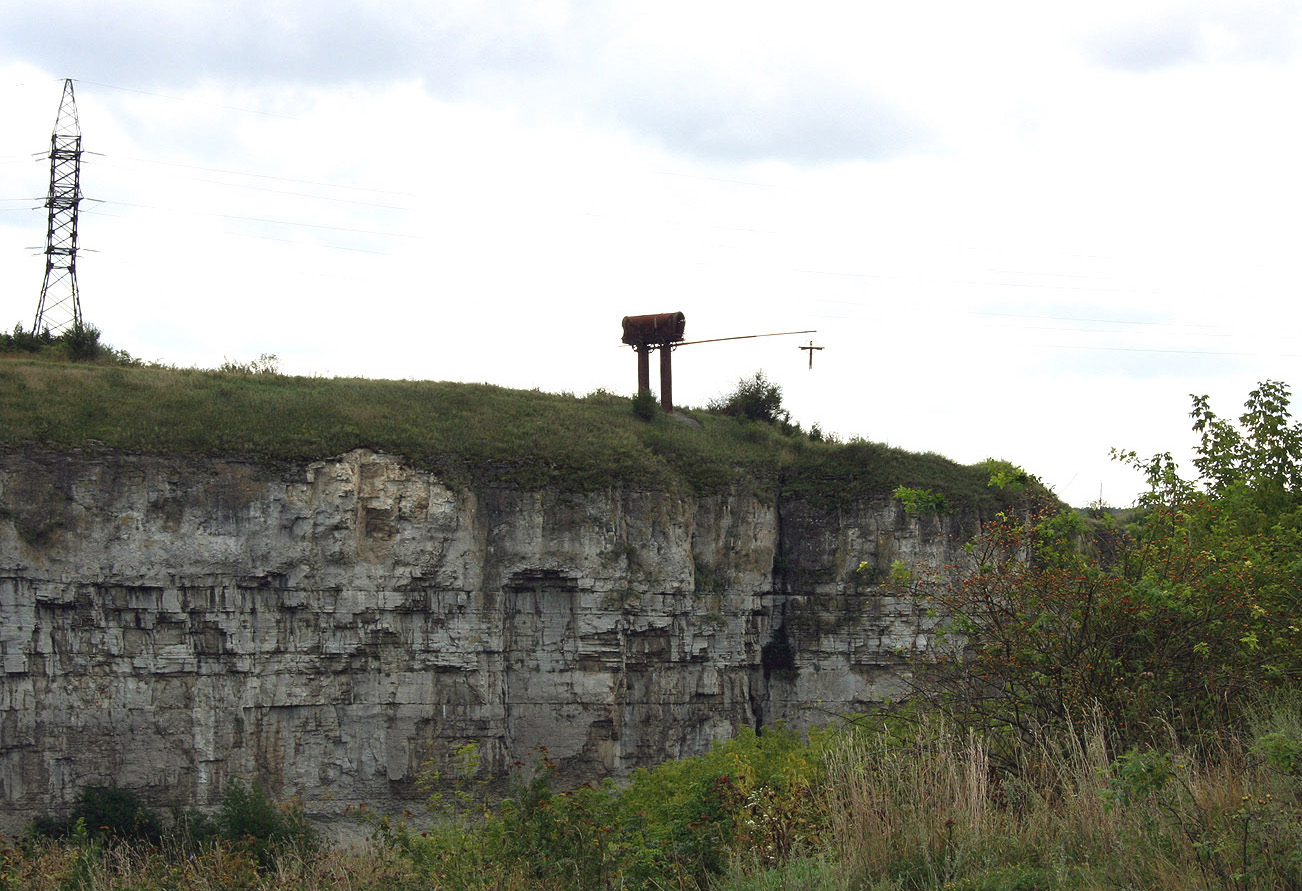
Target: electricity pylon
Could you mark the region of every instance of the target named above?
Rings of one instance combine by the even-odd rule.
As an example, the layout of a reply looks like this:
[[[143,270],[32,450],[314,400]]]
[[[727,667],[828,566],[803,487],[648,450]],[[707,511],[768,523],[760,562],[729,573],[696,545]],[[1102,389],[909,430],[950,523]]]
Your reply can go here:
[[[82,320],[76,274],[79,204],[82,198],[80,189],[81,137],[72,80],[66,78],[57,119],[51,138],[49,191],[46,202],[48,213],[45,274],[32,333],[40,334],[45,329],[56,335],[81,325]]]

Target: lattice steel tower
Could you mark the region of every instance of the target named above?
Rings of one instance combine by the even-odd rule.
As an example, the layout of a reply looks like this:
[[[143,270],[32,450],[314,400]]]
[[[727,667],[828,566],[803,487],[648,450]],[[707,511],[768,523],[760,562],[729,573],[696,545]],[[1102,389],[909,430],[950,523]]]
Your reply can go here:
[[[46,203],[48,214],[45,275],[32,332],[39,334],[44,328],[57,335],[82,323],[76,273],[76,259],[78,232],[78,208],[82,197],[80,188],[81,138],[72,80],[66,78],[56,123],[51,137],[49,190]]]

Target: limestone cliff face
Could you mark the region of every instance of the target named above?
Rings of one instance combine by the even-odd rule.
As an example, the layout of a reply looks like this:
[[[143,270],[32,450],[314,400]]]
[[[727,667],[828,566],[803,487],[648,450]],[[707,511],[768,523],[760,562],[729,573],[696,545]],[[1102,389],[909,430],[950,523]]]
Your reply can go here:
[[[492,776],[544,745],[569,780],[615,774],[702,750],[738,729],[783,719],[802,727],[899,691],[903,661],[927,631],[922,609],[882,586],[894,560],[944,562],[954,558],[964,529],[908,518],[885,501],[838,512],[740,494],[700,497],[618,489],[583,495],[450,485],[393,457],[361,451],[299,467],[91,451],[0,453],[0,832],[65,803],[84,785],[117,783],[159,804],[212,804],[227,780],[260,781],[274,796],[299,796],[311,812],[327,816],[355,803],[394,808],[413,796],[421,764],[443,762],[456,747],[475,741]]]

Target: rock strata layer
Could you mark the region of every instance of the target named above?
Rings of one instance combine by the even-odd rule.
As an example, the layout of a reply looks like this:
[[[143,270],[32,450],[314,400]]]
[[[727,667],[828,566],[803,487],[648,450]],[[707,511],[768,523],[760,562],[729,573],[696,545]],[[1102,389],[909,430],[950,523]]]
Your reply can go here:
[[[396,458],[363,450],[304,466],[125,454],[111,451],[43,452],[0,453],[0,831],[11,831],[35,814],[61,809],[87,784],[130,787],[155,804],[212,805],[228,780],[257,781],[276,797],[296,797],[324,818],[357,804],[395,810],[417,796],[421,766],[445,767],[459,746],[476,743],[485,775],[496,778],[544,746],[567,781],[612,775],[701,751],[740,728],[782,720],[801,728],[897,694],[906,679],[907,655],[923,643],[929,622],[918,603],[890,587],[891,566],[951,563],[966,532],[954,518],[913,519],[886,500],[837,510],[741,493],[701,496],[615,489],[586,495],[451,485]]]

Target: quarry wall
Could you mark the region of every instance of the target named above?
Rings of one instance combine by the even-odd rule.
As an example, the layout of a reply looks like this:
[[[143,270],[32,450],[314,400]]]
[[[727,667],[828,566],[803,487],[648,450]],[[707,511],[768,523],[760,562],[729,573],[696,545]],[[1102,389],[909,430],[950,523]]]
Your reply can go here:
[[[838,508],[738,492],[704,496],[619,489],[581,494],[449,484],[394,457],[362,450],[306,465],[127,454],[108,450],[57,451],[0,452],[0,832],[66,804],[86,785],[125,786],[157,806],[214,804],[228,780],[259,781],[273,796],[300,798],[309,813],[328,819],[354,804],[394,811],[422,795],[416,783],[423,764],[442,765],[466,742],[477,743],[486,775],[497,777],[544,745],[567,782],[612,775],[704,750],[744,726],[817,724],[902,692],[910,653],[923,644],[931,620],[923,605],[889,583],[895,561],[951,564],[973,529],[956,516],[913,518],[885,499]]]

